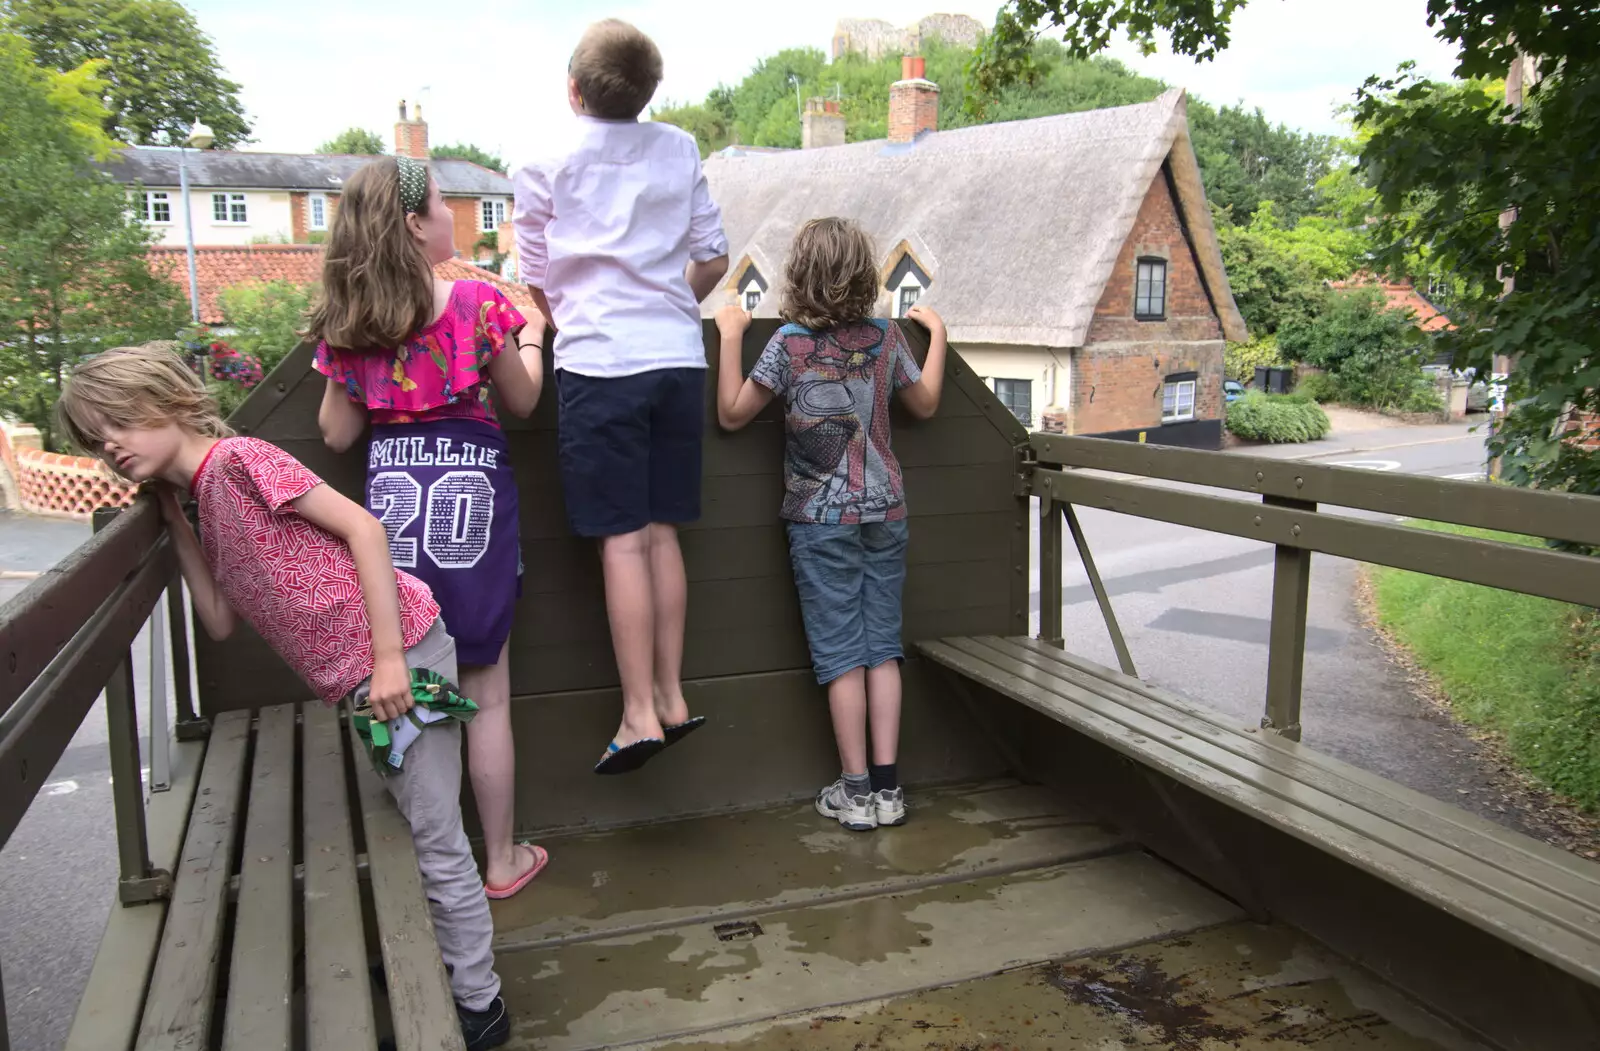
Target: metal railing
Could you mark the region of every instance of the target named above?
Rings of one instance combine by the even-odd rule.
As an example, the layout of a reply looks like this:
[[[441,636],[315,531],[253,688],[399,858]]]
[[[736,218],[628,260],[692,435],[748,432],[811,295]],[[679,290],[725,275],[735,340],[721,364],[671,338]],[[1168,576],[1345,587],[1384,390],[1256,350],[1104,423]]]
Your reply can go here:
[[[1021,478],[1040,501],[1039,638],[1064,646],[1062,602],[1063,527],[1072,536],[1124,674],[1138,675],[1074,508],[1090,507],[1272,543],[1275,548],[1266,696],[1262,727],[1299,741],[1311,556],[1317,552],[1589,606],[1600,602],[1600,558],[1445,533],[1326,512],[1326,505],[1486,529],[1600,547],[1600,497],[1530,490],[1501,486],[1099,439],[1033,433],[1027,444]],[[1260,496],[1259,502],[1148,483],[1152,480],[1181,482]]]
[[[147,621],[156,633],[170,635],[171,667],[158,638],[151,655],[151,788],[158,790],[170,779],[170,740],[167,731],[167,675],[174,685],[179,739],[204,734],[204,722],[194,714],[184,600],[173,553],[154,500],[146,496],[124,511],[96,515],[94,536],[0,608],[0,790],[0,848],[8,841],[103,690],[105,697],[119,863],[118,899],[126,905],[166,899],[172,890],[171,876],[150,861],[131,645]],[[8,1047],[3,990],[0,982],[0,1051]],[[168,598],[165,625],[159,611],[163,594]]]

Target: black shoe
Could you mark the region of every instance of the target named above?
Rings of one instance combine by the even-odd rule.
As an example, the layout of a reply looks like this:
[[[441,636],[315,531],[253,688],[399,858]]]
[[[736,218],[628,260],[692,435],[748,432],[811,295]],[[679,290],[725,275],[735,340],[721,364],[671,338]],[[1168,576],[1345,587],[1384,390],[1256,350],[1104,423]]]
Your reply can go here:
[[[466,1051],[483,1051],[503,1045],[509,1040],[510,1030],[509,1014],[503,997],[497,996],[484,1011],[473,1012],[457,1002],[456,1009],[465,1041]]]

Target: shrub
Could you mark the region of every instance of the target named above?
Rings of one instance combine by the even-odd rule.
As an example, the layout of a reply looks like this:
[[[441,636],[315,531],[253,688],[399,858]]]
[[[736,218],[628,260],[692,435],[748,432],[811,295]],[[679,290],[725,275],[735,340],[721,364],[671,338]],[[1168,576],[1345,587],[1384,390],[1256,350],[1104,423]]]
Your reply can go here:
[[[1315,403],[1290,396],[1276,396],[1253,392],[1237,400],[1228,407],[1227,428],[1240,438],[1271,443],[1287,443],[1317,440],[1325,436],[1331,425],[1325,413]]]
[[[1282,366],[1284,362],[1279,353],[1276,338],[1268,334],[1245,343],[1227,343],[1225,351],[1225,377],[1247,384],[1254,378],[1256,367],[1267,367]]]
[[[1399,411],[1407,413],[1429,413],[1442,414],[1445,410],[1445,403],[1433,382],[1422,376],[1414,384],[1403,400],[1399,404]]]
[[[1307,374],[1300,379],[1295,388],[1295,394],[1299,395],[1318,404],[1339,400],[1340,392],[1338,381],[1330,374],[1317,372]]]
[[[228,341],[238,352],[257,358],[265,370],[270,372],[300,341],[311,299],[311,287],[304,287],[285,281],[236,285],[223,290],[219,297],[222,312],[234,330]]]

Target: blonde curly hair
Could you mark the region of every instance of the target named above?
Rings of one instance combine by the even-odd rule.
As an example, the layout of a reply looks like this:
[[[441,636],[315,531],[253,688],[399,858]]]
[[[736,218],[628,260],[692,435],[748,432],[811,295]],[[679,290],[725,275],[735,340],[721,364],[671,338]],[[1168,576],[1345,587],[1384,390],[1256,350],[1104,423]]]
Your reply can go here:
[[[786,320],[818,332],[874,316],[879,292],[879,276],[872,240],[856,222],[838,216],[810,220],[796,233],[785,268],[785,287],[780,315]]]

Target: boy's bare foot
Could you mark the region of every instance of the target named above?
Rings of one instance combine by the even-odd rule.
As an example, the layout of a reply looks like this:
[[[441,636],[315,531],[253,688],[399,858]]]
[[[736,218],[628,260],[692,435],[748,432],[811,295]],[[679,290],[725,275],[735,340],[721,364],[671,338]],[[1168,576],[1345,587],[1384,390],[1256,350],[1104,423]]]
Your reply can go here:
[[[527,843],[515,843],[512,848],[509,858],[490,862],[486,865],[485,886],[487,896],[493,899],[507,898],[518,892],[541,871],[549,859],[548,853],[541,847]]]

